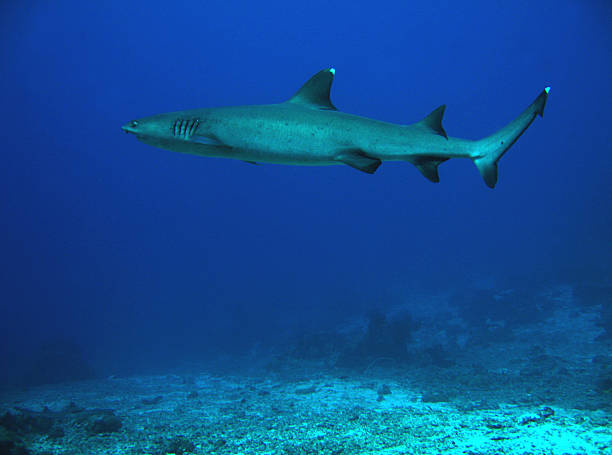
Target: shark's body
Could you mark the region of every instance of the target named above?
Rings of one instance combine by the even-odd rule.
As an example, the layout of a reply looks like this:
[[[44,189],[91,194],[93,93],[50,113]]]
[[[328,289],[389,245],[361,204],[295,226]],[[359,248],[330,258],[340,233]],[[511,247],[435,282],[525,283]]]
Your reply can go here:
[[[382,161],[407,161],[413,164],[431,181],[439,182],[438,165],[451,158],[469,158],[474,161],[488,186],[493,188],[497,181],[497,162],[532,122],[537,114],[542,115],[549,91],[548,86],[526,110],[507,126],[491,136],[479,141],[448,137],[441,124],[445,106],[441,106],[420,122],[406,126],[389,123],[340,112],[332,105],[329,96],[335,70],[329,68],[314,75],[289,101],[278,104],[197,109],[157,115],[133,121],[123,126],[124,131],[135,134],[139,140],[162,149],[205,156],[232,158],[254,163],[272,163],[298,165],[322,165],[345,164],[368,173],[374,173]]]

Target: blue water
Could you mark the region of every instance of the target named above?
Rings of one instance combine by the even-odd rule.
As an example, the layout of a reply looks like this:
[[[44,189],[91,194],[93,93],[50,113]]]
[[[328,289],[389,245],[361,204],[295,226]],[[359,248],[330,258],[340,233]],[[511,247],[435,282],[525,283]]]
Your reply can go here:
[[[610,137],[612,9],[607,1],[328,2],[150,1],[40,1],[22,2],[7,0],[0,5],[0,129],[3,149],[0,170],[0,360],[1,381],[15,383],[38,348],[49,340],[67,339],[76,344],[98,375],[159,371],[224,353],[243,354],[258,346],[280,344],[294,333],[334,325],[404,301],[407,295],[468,289],[477,283],[528,288],[545,283],[609,282],[612,253],[612,152]],[[450,136],[482,138],[510,121],[548,85],[553,86],[545,112],[501,160],[499,184],[493,191],[486,187],[471,161],[452,160],[440,166],[441,183],[429,183],[408,163],[384,163],[374,176],[343,166],[318,167],[254,166],[237,161],[190,156],[154,149],[121,132],[120,126],[131,119],[168,111],[212,106],[282,102],[313,74],[332,65],[337,70],[331,98],[339,110],[402,124],[418,121],[440,104],[447,103],[444,125]]]

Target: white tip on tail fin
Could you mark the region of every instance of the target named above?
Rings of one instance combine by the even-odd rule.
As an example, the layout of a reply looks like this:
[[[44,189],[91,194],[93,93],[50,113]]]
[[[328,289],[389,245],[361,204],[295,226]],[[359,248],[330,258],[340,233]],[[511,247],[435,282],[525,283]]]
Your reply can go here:
[[[529,126],[533,121],[537,115],[543,116],[544,111],[550,87],[546,87],[539,95],[532,104],[510,123],[492,135],[481,140],[475,142],[473,151],[471,156],[487,186],[494,188],[497,182],[498,176],[498,170],[497,163],[506,151],[510,148]]]

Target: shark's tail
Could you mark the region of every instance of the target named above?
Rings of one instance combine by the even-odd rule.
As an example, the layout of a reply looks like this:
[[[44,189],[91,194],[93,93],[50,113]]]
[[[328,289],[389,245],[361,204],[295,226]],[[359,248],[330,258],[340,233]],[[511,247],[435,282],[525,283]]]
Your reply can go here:
[[[537,114],[543,116],[544,109],[550,89],[550,87],[546,87],[539,95],[532,104],[510,123],[492,135],[481,140],[475,142],[471,157],[487,185],[492,189],[496,185],[498,177],[498,172],[497,163],[503,155],[516,141],[534,120]]]

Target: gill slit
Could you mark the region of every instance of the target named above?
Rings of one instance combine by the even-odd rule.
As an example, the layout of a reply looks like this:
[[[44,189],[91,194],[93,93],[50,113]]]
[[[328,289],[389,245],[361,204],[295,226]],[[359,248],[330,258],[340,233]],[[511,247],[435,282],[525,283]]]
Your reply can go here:
[[[175,137],[181,137],[185,139],[189,139],[196,131],[200,123],[199,117],[194,119],[176,119],[173,124],[172,130]]]
[[[194,119],[191,126],[189,130],[189,135],[190,137],[194,134],[197,129],[197,128],[199,125],[199,119]]]

